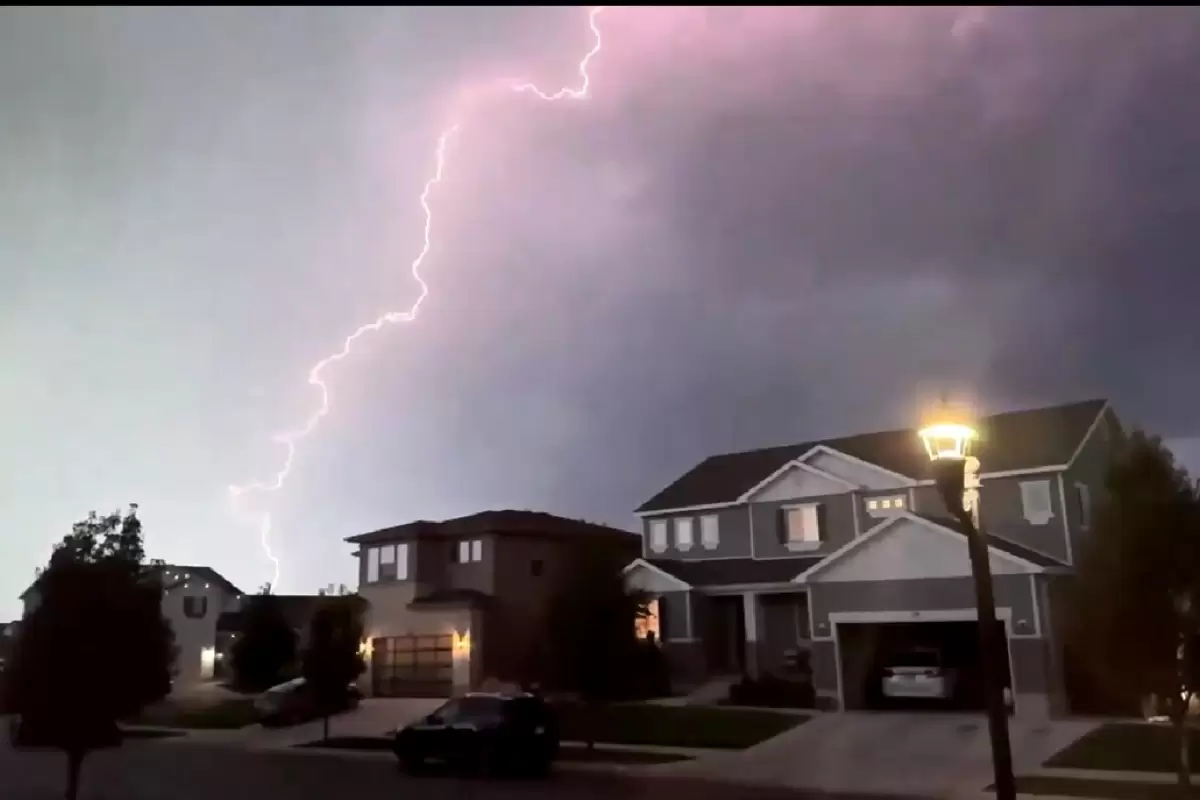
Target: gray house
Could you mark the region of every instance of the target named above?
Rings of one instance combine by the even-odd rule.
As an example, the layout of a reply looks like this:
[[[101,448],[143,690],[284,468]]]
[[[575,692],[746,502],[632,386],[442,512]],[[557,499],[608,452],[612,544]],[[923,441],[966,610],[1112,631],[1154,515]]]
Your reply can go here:
[[[929,460],[914,430],[899,430],[709,457],[641,506],[637,512],[644,522],[643,555],[627,567],[628,582],[654,595],[657,627],[677,682],[696,685],[724,676],[803,673],[810,678],[822,706],[843,709],[870,708],[880,663],[899,648],[934,647],[971,679],[979,677],[976,614],[965,536],[948,517],[932,478]],[[1066,708],[1061,640],[1062,588],[1091,525],[1092,503],[1102,489],[1112,440],[1120,425],[1105,400],[1096,400],[1055,407],[999,414],[979,420],[980,516],[989,538],[998,612],[1007,640],[1009,682],[1017,714],[1049,714]]]

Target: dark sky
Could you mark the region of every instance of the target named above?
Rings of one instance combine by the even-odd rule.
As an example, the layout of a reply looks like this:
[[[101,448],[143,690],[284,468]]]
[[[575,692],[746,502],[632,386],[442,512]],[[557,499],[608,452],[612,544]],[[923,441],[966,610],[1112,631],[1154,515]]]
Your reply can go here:
[[[300,451],[285,489],[253,507],[271,512],[286,592],[352,579],[347,535],[388,524],[499,507],[530,507],[629,525],[629,511],[706,454],[908,424],[943,391],[990,410],[1107,395],[1123,415],[1195,450],[1200,435],[1196,248],[1200,227],[1200,11],[1186,9],[608,9],[598,16],[604,47],[592,63],[589,100],[549,104],[507,91],[507,78],[528,78],[549,89],[569,83],[591,43],[585,9],[0,9],[0,504],[7,533],[0,548],[0,618],[73,519],[139,501],[152,557],[211,565],[249,589],[272,577],[255,529],[235,516],[226,486],[271,475],[284,455],[270,437],[303,422],[319,401],[305,373],[360,323],[412,303],[418,289],[406,270],[421,244],[420,194],[441,128],[458,121],[444,181],[433,194],[433,249],[423,268],[431,290],[419,320],[362,340],[353,355],[328,372],[334,409]]]

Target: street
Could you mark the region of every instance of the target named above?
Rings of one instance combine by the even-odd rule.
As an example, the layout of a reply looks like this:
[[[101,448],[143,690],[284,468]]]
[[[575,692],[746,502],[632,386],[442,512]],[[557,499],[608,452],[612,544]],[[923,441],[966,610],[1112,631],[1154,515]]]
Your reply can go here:
[[[480,781],[442,777],[409,778],[401,774],[392,760],[317,753],[251,751],[223,745],[169,742],[131,742],[118,749],[94,754],[84,764],[80,800],[283,800],[329,800],[340,796],[358,799],[419,797],[423,800],[505,800],[540,798],[560,800],[589,800],[661,797],[666,791],[689,800],[800,800],[804,798],[837,797],[847,800],[878,800],[867,796],[833,795],[661,778],[641,778],[596,772],[562,771],[547,781]],[[65,789],[65,756],[52,752],[20,752],[0,746],[0,796],[6,800],[60,800]]]

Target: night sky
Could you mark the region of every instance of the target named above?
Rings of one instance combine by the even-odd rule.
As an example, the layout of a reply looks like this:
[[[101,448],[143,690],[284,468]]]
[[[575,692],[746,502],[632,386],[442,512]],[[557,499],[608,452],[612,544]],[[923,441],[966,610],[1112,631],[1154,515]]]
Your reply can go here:
[[[361,323],[411,304],[420,289],[408,273],[425,224],[418,200],[441,129],[458,121],[443,183],[433,191],[433,248],[423,267],[431,292],[417,321],[361,340],[353,355],[328,371],[333,410],[301,448],[284,490],[249,507],[272,512],[285,592],[354,580],[346,536],[385,525],[501,507],[533,508],[632,526],[631,510],[706,454],[907,425],[941,393],[993,410],[1108,396],[1124,419],[1162,434],[1200,467],[1200,335],[1195,304],[1200,292],[1200,11],[1183,8],[608,9],[598,16],[604,47],[590,65],[592,97],[553,105],[506,91],[510,78],[566,86],[591,44],[586,9],[0,9],[0,542],[0,619],[20,613],[16,598],[56,541],[85,514],[140,502],[151,557],[212,566],[249,590],[272,577],[255,528],[234,514],[228,484],[270,478],[285,454],[271,436],[299,425],[320,401],[306,371]]]

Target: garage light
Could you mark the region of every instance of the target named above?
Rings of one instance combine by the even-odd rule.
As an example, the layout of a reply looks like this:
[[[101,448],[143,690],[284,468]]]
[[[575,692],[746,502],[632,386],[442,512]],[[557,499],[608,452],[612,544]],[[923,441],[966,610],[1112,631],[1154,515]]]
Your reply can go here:
[[[469,657],[471,649],[471,641],[470,630],[462,632],[455,632],[453,635],[453,647],[452,649],[453,657],[457,659],[464,659]]]

